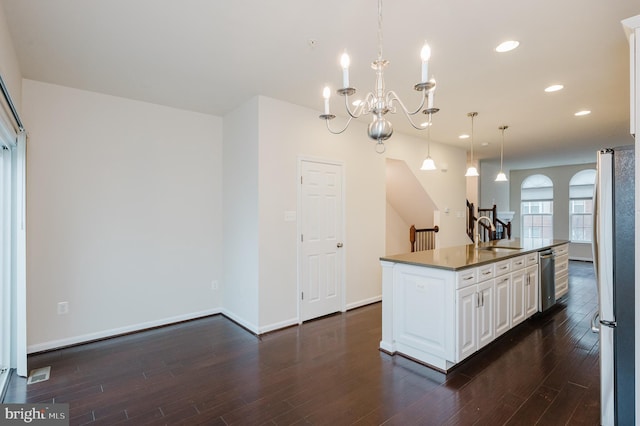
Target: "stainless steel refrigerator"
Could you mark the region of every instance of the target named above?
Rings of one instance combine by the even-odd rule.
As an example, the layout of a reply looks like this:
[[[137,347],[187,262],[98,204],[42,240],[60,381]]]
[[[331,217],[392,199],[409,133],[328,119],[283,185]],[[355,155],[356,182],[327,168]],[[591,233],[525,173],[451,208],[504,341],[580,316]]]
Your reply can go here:
[[[594,237],[593,241],[594,261],[598,290],[599,310],[593,320],[592,327],[599,335],[601,386],[601,424],[606,426],[611,425],[635,425],[635,351],[634,347],[635,253],[635,212],[634,201],[635,183],[634,146],[605,149],[598,152],[596,185],[594,195]]]

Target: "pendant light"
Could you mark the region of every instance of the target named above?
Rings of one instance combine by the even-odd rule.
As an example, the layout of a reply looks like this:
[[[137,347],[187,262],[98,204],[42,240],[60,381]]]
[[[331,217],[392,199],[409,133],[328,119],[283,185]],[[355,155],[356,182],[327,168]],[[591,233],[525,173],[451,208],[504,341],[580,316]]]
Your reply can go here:
[[[500,171],[497,176],[495,180],[497,182],[504,182],[508,181],[507,177],[503,171],[503,160],[504,138],[504,131],[508,128],[507,124],[499,127],[502,133],[501,149],[500,166]]]
[[[479,114],[476,112],[470,112],[466,115],[470,117],[471,117],[471,158],[470,165],[467,170],[465,176],[468,177],[476,177],[480,176],[476,168],[473,164],[473,139],[474,131],[473,133],[474,128],[473,126],[474,118]]]
[[[430,129],[432,124],[431,119],[432,114],[429,112],[429,118],[427,126],[427,147],[428,149],[427,156],[423,162],[420,170],[427,171],[436,170],[436,166],[434,160],[430,156]]]

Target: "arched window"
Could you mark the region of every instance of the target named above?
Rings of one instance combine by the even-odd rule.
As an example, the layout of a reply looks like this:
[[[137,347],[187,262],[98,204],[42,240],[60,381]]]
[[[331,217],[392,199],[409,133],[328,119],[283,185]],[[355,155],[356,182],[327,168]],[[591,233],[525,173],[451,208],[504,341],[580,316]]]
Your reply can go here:
[[[522,227],[521,238],[532,242],[543,243],[543,240],[548,240],[553,239],[553,182],[545,175],[537,174],[527,177],[523,182],[521,188],[521,219]]]
[[[596,175],[596,170],[592,169],[587,169],[576,173],[571,179],[569,188],[570,200],[569,218],[570,220],[570,241],[575,242],[589,243],[592,241],[593,227],[593,194]]]

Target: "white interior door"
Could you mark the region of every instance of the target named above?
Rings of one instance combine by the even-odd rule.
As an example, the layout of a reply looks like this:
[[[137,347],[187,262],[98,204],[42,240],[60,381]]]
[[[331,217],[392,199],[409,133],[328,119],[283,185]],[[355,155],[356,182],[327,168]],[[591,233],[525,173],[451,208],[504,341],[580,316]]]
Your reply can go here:
[[[342,250],[343,242],[343,211],[342,164],[301,160],[300,164],[301,176],[301,184],[299,209],[300,213],[300,282],[300,320],[304,321],[340,311],[343,305],[344,265]]]

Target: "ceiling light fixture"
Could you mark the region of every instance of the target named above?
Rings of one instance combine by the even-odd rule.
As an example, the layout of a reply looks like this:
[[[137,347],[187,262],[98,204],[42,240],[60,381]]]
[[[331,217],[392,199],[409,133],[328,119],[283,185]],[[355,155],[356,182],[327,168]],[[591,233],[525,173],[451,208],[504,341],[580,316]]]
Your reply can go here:
[[[502,43],[498,45],[495,49],[496,52],[503,53],[513,50],[519,46],[519,42],[514,40],[510,40]]]
[[[427,147],[428,149],[427,156],[423,162],[422,166],[421,166],[420,170],[426,171],[435,170],[437,169],[434,161],[430,155],[430,129],[432,124],[431,119],[432,114],[429,114],[429,120],[427,126]]]
[[[499,127],[502,133],[501,151],[500,156],[500,171],[497,176],[495,180],[497,182],[503,182],[508,181],[507,177],[503,171],[503,160],[504,138],[504,131],[509,127],[505,125]]]
[[[583,116],[588,115],[592,112],[589,110],[582,110],[577,112],[573,115],[578,116]]]
[[[471,155],[470,160],[471,158],[470,165],[465,174],[466,177],[475,177],[479,176],[477,169],[473,164],[473,143],[474,127],[473,122],[474,124],[474,118],[479,114],[476,112],[470,112],[466,115],[470,117],[471,117]]]
[[[552,85],[544,89],[544,91],[549,93],[558,91],[563,89],[564,87],[563,85],[559,84],[554,84],[556,85]]]
[[[331,91],[327,86],[323,89],[324,104],[324,113],[318,117],[325,120],[328,130],[334,134],[339,134],[345,131],[353,118],[358,118],[363,115],[371,114],[372,120],[368,127],[368,136],[376,142],[376,152],[381,153],[385,151],[384,141],[390,138],[393,132],[392,123],[384,117],[389,112],[396,113],[396,103],[407,118],[410,124],[417,130],[423,130],[424,128],[414,123],[410,117],[422,112],[430,115],[438,111],[433,105],[436,82],[428,77],[428,63],[431,52],[430,47],[425,43],[421,51],[422,68],[421,81],[413,86],[415,90],[421,92],[419,106],[414,110],[409,111],[396,93],[392,90],[386,91],[384,80],[384,68],[390,62],[382,58],[382,0],[378,0],[378,57],[371,65],[376,73],[375,90],[367,93],[361,103],[351,110],[349,106],[348,98],[356,93],[356,89],[349,86],[349,71],[350,59],[346,52],[341,56],[341,64],[343,71],[342,88],[337,90],[337,94],[345,97],[345,108],[349,117],[344,127],[340,130],[335,131],[330,128],[329,121],[337,117],[330,112],[330,101]],[[426,101],[428,107],[423,110]]]

